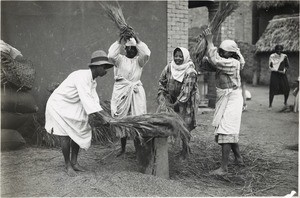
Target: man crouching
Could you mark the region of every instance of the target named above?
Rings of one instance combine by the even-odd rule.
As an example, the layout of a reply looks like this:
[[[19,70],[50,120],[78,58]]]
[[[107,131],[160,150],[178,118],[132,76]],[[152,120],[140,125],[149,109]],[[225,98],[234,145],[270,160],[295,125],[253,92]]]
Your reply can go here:
[[[50,133],[59,136],[66,167],[67,174],[72,177],[76,176],[76,171],[85,171],[85,169],[78,164],[77,159],[80,147],[86,150],[91,146],[92,132],[90,124],[90,120],[97,118],[98,122],[105,125],[108,124],[107,119],[103,115],[103,110],[100,105],[98,95],[96,91],[97,83],[95,79],[99,76],[101,77],[107,74],[106,70],[112,68],[113,64],[109,62],[106,53],[101,50],[93,52],[89,65],[89,69],[78,70],[73,72],[56,88],[49,98],[47,102],[45,115],[46,119],[45,129]]]

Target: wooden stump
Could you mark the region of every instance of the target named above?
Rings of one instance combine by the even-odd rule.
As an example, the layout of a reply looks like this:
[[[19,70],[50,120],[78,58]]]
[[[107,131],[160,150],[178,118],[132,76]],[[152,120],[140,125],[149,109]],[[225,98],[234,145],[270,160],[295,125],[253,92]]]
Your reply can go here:
[[[153,138],[144,138],[145,141],[143,145],[141,145],[139,140],[138,139],[134,140],[135,147],[136,149],[137,157],[140,169],[140,173],[141,172],[145,174],[149,174],[168,179],[169,177],[169,173],[168,152],[168,146],[167,137],[157,137]]]

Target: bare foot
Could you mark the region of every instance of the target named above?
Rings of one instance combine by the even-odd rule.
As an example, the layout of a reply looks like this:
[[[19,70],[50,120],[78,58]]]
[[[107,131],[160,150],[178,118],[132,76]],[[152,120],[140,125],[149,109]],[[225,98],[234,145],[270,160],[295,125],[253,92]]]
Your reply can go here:
[[[115,156],[117,157],[122,156],[125,152],[126,151],[122,150]]]
[[[245,164],[242,158],[238,159],[236,159],[234,160],[234,164],[240,166],[245,166]]]
[[[67,174],[69,177],[73,177],[77,176],[77,174],[72,167],[68,167],[67,169],[66,167]]]
[[[179,161],[182,162],[186,161],[187,160],[187,156],[182,154],[180,154],[178,158]]]
[[[87,171],[84,167],[80,166],[78,163],[73,165],[72,166],[75,171],[79,171],[83,172]]]
[[[222,168],[218,168],[220,169],[217,169],[213,171],[212,171],[208,174],[212,175],[216,175],[223,176],[227,174],[228,172],[222,169]]]

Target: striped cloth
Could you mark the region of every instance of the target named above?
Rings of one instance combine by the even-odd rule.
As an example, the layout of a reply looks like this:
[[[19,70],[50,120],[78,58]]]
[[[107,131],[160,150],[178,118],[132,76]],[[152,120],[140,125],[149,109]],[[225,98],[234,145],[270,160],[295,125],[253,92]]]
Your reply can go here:
[[[193,65],[187,70],[185,74],[182,82],[179,82],[174,79],[171,74],[170,64],[168,64],[161,73],[159,81],[159,86],[158,95],[163,94],[163,95],[169,103],[174,104],[178,100],[180,104],[174,107],[174,111],[178,113],[188,126],[189,131],[193,130],[196,126],[196,116],[198,108],[199,100],[199,92],[197,84],[197,75]]]

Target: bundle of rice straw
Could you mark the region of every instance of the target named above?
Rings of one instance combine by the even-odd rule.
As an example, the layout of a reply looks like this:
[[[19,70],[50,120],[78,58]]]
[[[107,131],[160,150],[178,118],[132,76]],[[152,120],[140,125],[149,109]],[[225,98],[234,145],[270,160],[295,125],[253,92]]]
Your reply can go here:
[[[184,120],[175,112],[173,108],[168,105],[168,100],[167,102],[165,98],[161,98],[166,96],[159,95],[157,99],[162,101],[159,104],[158,109],[157,107],[156,113],[166,113],[169,117],[170,115],[174,116],[174,120],[175,119],[179,122],[186,128],[187,126]],[[188,132],[187,139],[180,138],[182,139],[183,146],[184,145],[185,145],[184,149],[185,148],[188,155],[190,154],[190,149],[191,151],[189,144],[190,139],[191,135],[189,131],[187,130]]]
[[[120,119],[113,119],[110,115],[110,105],[108,101],[100,103],[105,112],[101,115],[106,117],[110,121],[108,126],[104,126],[100,124],[94,123],[95,127],[94,133],[94,137],[102,137],[97,139],[102,143],[113,142],[115,139],[115,137],[129,137],[133,139],[138,138],[142,141],[144,137],[173,137],[174,139],[181,138],[183,142],[187,144],[190,138],[190,134],[186,127],[182,119],[175,113],[166,113],[166,112],[151,114],[145,114],[137,116],[130,116]],[[101,138],[106,140],[105,142],[101,141]]]
[[[9,54],[2,52],[1,53],[1,85],[4,86],[11,87],[15,87],[21,90],[22,89],[27,89],[27,90],[32,88],[35,78],[35,70],[31,61],[25,59],[19,60],[14,60]]]
[[[158,101],[159,105],[156,111],[156,113],[160,113],[164,112],[169,113],[177,114],[173,109],[173,108],[168,106],[167,103],[168,103],[164,97],[164,96],[161,95],[157,97],[157,101]],[[159,102],[160,99],[161,102]]]
[[[132,27],[127,24],[123,15],[123,14],[122,10],[120,6],[117,1],[117,6],[114,6],[103,2],[99,2],[99,3],[105,11],[108,17],[114,22],[118,29],[119,29],[120,33],[119,35],[121,39],[127,40],[135,35],[135,33]]]
[[[138,116],[129,116],[122,119],[112,119],[110,112],[110,101],[106,101],[100,103],[104,111],[101,111],[101,116],[99,117],[96,116],[90,123],[92,127],[92,141],[105,145],[108,144],[112,144],[120,140],[118,138],[127,137],[132,139],[139,138],[142,143],[143,143],[144,138],[159,137],[171,137],[175,139],[180,138],[184,144],[188,144],[190,137],[190,133],[186,128],[181,118],[175,113],[164,113],[146,114]],[[48,133],[39,123],[35,117],[34,122],[36,128],[35,133],[37,140],[38,145],[45,145],[50,147],[54,147],[59,145],[59,141],[56,136]],[[103,121],[102,116],[109,120],[109,125],[103,125],[102,122]]]
[[[236,1],[219,1],[219,6],[217,11],[214,17],[208,26],[206,25],[205,25],[200,28],[202,30],[197,38],[198,42],[191,47],[191,56],[195,64],[199,65],[201,62],[206,52],[207,44],[202,31],[209,27],[213,35],[214,34],[218,31],[218,30],[220,26],[225,20],[238,6],[238,2]]]
[[[33,124],[35,128],[34,135],[34,136],[36,139],[36,144],[39,146],[46,145],[44,146],[51,147],[57,147],[60,145],[60,141],[58,136],[53,135],[47,132],[46,130],[39,122],[36,115],[33,115]]]

